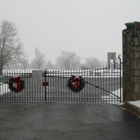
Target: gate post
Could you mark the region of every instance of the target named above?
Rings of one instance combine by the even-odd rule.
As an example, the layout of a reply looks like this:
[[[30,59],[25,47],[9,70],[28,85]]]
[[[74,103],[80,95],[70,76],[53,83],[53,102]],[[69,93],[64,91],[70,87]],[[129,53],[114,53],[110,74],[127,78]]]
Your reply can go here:
[[[121,79],[122,81],[121,77],[122,78],[121,74],[122,76],[121,72],[121,68],[122,70],[121,65],[121,55],[118,55],[119,61],[120,68],[119,66],[120,72],[120,104],[122,99],[121,97],[122,93],[121,92],[121,87],[122,89],[121,84]]]
[[[133,22],[131,23],[127,23],[125,24],[127,28],[122,31],[123,41],[123,100],[124,102],[131,101],[140,100],[140,22]]]
[[[45,80],[45,102],[47,100],[46,97],[46,71],[45,69],[45,74],[44,72],[45,76],[44,74]]]

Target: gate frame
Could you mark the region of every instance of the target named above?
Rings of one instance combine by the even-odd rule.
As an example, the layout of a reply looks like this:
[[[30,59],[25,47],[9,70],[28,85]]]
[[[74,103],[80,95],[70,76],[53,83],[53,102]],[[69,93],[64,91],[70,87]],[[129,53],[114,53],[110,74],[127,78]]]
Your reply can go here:
[[[45,91],[46,92],[42,91],[43,95],[42,93],[43,96],[39,96],[35,97],[31,95],[32,96],[27,97],[23,95],[22,94],[22,99],[20,99],[20,100],[24,101],[24,98],[28,98],[27,101],[28,101],[30,97],[32,102],[32,97],[33,98],[39,98],[34,100],[33,101],[37,101],[39,99],[41,101],[51,101],[47,99],[50,97],[48,96],[47,98],[47,94],[46,87],[47,86],[46,77],[56,77],[69,78],[64,76],[64,73],[59,73],[59,70],[58,72],[58,76],[54,74],[54,70],[51,76],[47,75],[48,73],[48,71],[47,70],[43,70],[44,74],[42,78],[42,80],[44,80],[43,84],[44,83],[45,83],[44,85]],[[96,85],[90,84],[92,83],[85,82],[85,83],[105,91],[105,92],[110,94],[117,98],[116,100],[120,102],[121,104],[122,100],[122,97],[121,99],[122,93],[121,87],[122,85],[122,71],[121,73],[122,69],[121,64],[122,64],[121,59],[121,55],[118,55],[118,61],[117,65],[118,63],[117,69],[120,69],[118,70],[120,71],[117,70],[117,74],[119,77],[118,79],[120,83],[119,87],[120,89],[120,98],[118,94],[116,95],[109,91],[103,88],[99,87]],[[94,99],[95,97],[95,102],[99,99],[97,98],[96,100],[96,93],[94,98],[93,94],[91,98],[90,96],[88,100],[88,97],[82,96],[84,95],[80,96],[80,95],[76,97],[77,96],[70,95],[70,101],[76,100],[81,101],[81,100],[83,101],[85,97],[85,101],[93,101],[94,103]],[[6,96],[4,96],[6,100],[5,101],[10,98],[10,101],[15,101],[12,99],[16,97],[14,96],[12,96],[13,94],[10,96],[9,97],[5,95]],[[15,74],[16,70],[14,71],[11,72],[13,73],[8,73],[7,71],[7,75],[11,74],[11,75]],[[60,101],[65,101],[64,94],[62,94],[62,98],[64,99]],[[26,73],[30,77],[31,77],[31,73]],[[16,101],[20,101],[19,100],[20,96],[18,98],[18,95]],[[22,72],[23,73],[16,73],[18,74],[22,74],[22,75],[26,74]],[[0,84],[0,86],[6,83],[9,83],[7,82]],[[85,70],[83,74],[86,76],[85,73],[86,75]],[[60,98],[60,96],[55,96],[57,97],[55,98]],[[71,74],[72,74],[72,70],[71,72],[68,73]],[[53,97],[54,99],[54,97],[53,95],[50,99]],[[88,72],[93,72],[94,71],[90,71]],[[118,89],[118,85],[117,83],[117,87]],[[62,75],[62,76],[59,75],[63,74]],[[96,79],[96,74],[95,77]],[[28,77],[23,77],[26,78]],[[116,98],[111,98],[114,99]],[[55,100],[50,100],[53,101]],[[94,73],[90,73],[92,74]],[[1,95],[0,98],[1,99]],[[0,101],[1,102],[3,100]],[[104,100],[103,102],[105,102]],[[107,67],[106,68],[107,70]],[[78,70],[77,71],[78,73]],[[95,71],[96,73],[96,70]],[[119,73],[119,76],[118,74]],[[99,77],[100,79],[100,76]],[[67,90],[66,91],[67,93]],[[59,99],[58,100],[56,99],[58,101]]]

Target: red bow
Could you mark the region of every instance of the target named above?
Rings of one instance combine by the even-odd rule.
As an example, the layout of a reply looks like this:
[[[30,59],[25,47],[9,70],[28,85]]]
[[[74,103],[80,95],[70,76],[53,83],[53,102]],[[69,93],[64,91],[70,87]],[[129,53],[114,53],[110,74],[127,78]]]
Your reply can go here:
[[[77,89],[79,88],[79,80],[81,79],[78,78],[74,78],[73,82],[76,82],[74,86],[76,90]]]
[[[19,76],[14,78],[13,78],[15,83],[17,84],[17,89],[19,92],[20,88],[20,78],[22,77]]]

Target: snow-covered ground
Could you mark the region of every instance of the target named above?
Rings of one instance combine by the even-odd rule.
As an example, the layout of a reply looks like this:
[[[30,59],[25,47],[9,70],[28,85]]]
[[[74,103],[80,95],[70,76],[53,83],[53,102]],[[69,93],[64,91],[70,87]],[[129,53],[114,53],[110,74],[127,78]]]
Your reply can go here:
[[[113,99],[115,100],[115,98],[117,99],[117,97],[114,96],[111,94],[109,96],[102,96],[102,100],[107,100],[108,99],[108,103],[111,103],[110,100],[112,100],[112,104],[115,104],[116,101],[113,101]],[[129,103],[137,107],[139,107],[140,108],[140,100],[137,101],[130,101],[128,103]],[[119,94],[120,93],[120,89],[113,92],[112,93],[120,97],[120,94]],[[123,104],[123,89],[121,88],[121,92],[122,94],[121,94],[121,103],[120,104]],[[113,98],[111,99],[111,98]]]
[[[0,83],[0,95],[3,95],[5,93],[10,92],[10,90],[8,86],[8,84],[4,84]]]
[[[119,100],[120,96],[120,89],[117,90],[112,92],[113,93],[107,96],[102,96],[102,100],[104,100],[108,103],[113,104],[118,104],[118,103],[120,99]],[[123,90],[121,87],[121,104],[123,100]]]
[[[136,101],[130,101],[129,103],[140,108],[140,100]]]

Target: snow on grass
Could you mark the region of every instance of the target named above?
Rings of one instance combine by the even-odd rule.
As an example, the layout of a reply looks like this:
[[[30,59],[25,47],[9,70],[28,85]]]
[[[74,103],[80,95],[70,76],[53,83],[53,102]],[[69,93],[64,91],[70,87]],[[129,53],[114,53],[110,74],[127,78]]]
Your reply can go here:
[[[140,107],[140,100],[136,101],[131,101],[127,102],[135,106]]]
[[[0,95],[3,95],[5,93],[10,92],[10,90],[8,86],[8,84],[4,84],[0,83]]]
[[[117,90],[112,92],[113,93],[107,96],[103,96],[101,97],[102,99],[103,100],[107,102],[107,103],[114,104],[118,104],[120,101],[120,89]],[[123,100],[123,88],[121,88],[121,103]],[[117,96],[117,97],[116,98],[116,96]]]

